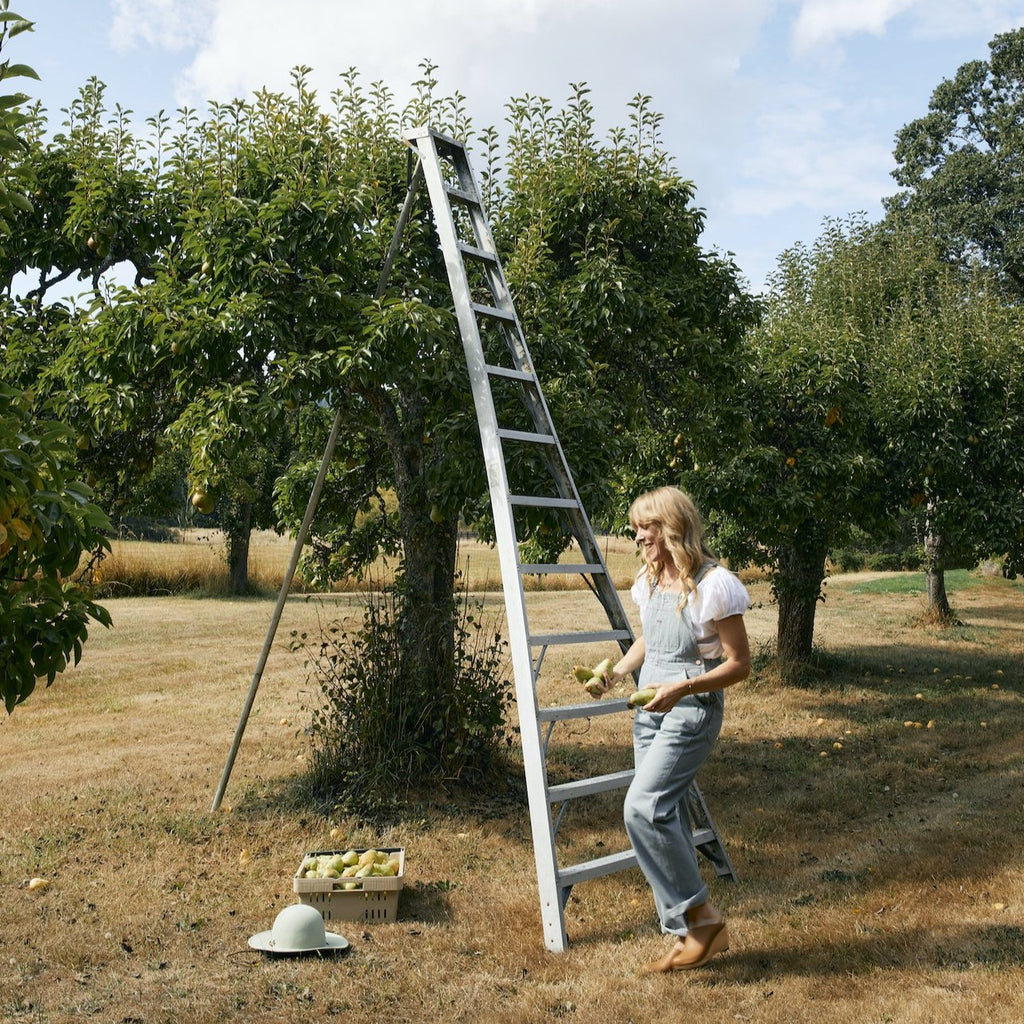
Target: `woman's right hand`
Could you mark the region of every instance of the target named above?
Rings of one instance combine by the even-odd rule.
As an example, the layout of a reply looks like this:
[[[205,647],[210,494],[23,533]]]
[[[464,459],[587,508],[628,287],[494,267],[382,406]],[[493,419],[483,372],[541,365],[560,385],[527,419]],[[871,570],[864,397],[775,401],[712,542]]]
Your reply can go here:
[[[612,668],[610,672],[606,674],[609,688],[639,670],[644,660],[646,648],[644,638],[640,636],[623,656]]]

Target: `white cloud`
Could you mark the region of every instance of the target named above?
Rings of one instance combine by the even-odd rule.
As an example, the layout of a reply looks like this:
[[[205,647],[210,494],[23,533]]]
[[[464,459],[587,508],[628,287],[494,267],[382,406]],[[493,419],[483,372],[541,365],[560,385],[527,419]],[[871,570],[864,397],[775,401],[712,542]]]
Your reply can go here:
[[[809,52],[823,46],[831,46],[847,36],[863,32],[879,35],[884,32],[888,22],[893,18],[914,6],[916,0],[805,0],[802,4],[792,31],[793,46],[798,53]]]
[[[751,175],[748,184],[738,186],[729,205],[730,211],[745,216],[770,216],[781,211],[799,209],[815,212],[821,216],[840,216],[853,212],[868,210],[874,213],[882,196],[895,190],[886,172],[892,161],[889,149],[872,139],[850,139],[825,147],[810,138],[800,141],[766,146],[758,153],[755,176]]]
[[[1020,0],[916,0],[914,33],[922,38],[948,38],[965,35],[970,36],[984,34],[989,36],[1024,25],[1024,2]]]
[[[982,33],[994,34],[1024,24],[1024,2],[1020,0],[801,0],[799,11],[792,30],[792,44],[796,54],[806,54],[822,48],[830,50],[846,38],[863,33],[879,36],[885,33],[894,19],[906,14],[915,35],[922,38],[945,38]]]
[[[757,138],[739,168],[740,174],[729,204],[730,212],[746,216],[771,216],[784,210],[803,209],[826,215],[840,215],[877,206],[880,196],[891,190],[888,172],[892,164],[891,147],[864,128],[853,125],[843,104],[802,89],[793,91],[759,121]],[[836,131],[836,123],[841,123],[846,130]]]
[[[177,51],[195,46],[201,39],[210,16],[210,5],[200,0],[111,0],[112,14],[110,37],[115,49],[123,52],[139,45],[172,51]]]
[[[404,100],[426,57],[439,66],[440,93],[463,92],[478,124],[501,120],[503,104],[512,96],[543,95],[559,104],[568,94],[570,82],[587,82],[622,110],[636,92],[648,92],[659,110],[676,103],[679,91],[689,96],[698,120],[727,97],[731,79],[744,51],[755,44],[760,25],[773,7],[762,0],[722,0],[712,6],[701,0],[633,0],[626,17],[618,0],[379,0],[372,4],[350,0],[295,0],[284,6],[264,0],[218,0],[203,4],[207,20],[192,59],[177,83],[178,101],[202,107],[208,99],[226,100],[261,87],[287,88],[290,69],[302,63],[315,69],[311,81],[324,95],[337,86],[339,74],[355,66],[364,86],[382,80]],[[136,38],[152,38],[160,20],[166,29],[166,13],[160,0],[149,0],[139,7]],[[122,9],[134,8],[130,0],[121,0]]]

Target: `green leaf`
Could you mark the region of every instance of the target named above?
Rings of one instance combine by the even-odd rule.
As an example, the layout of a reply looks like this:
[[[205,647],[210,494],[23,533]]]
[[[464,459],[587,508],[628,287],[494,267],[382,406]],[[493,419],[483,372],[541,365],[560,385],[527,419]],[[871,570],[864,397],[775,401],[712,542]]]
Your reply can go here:
[[[4,80],[16,77],[26,77],[36,80],[40,80],[38,73],[28,65],[22,64],[4,64],[0,66],[0,80]]]

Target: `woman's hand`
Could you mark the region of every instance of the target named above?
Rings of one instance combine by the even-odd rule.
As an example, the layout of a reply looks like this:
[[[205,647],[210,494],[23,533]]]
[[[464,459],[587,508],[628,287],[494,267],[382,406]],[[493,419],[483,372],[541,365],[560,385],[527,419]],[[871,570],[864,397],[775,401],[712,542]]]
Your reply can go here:
[[[644,637],[637,638],[628,650],[610,672],[605,672],[606,689],[614,686],[623,679],[637,671],[644,661],[646,647]]]
[[[643,710],[653,713],[664,713],[669,711],[689,692],[687,688],[688,679],[681,681],[651,684],[655,690],[655,696],[643,706]]]

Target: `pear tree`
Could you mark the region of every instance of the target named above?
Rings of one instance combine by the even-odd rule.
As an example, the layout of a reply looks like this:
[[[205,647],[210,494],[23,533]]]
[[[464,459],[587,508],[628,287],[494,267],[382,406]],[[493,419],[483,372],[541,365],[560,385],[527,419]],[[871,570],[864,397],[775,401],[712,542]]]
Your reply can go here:
[[[76,477],[73,438],[68,427],[48,415],[41,400],[28,391],[0,382],[0,694],[9,713],[32,693],[41,678],[48,686],[70,664],[80,660],[91,622],[110,625],[109,613],[91,599],[88,564],[82,574],[82,554],[104,546],[108,519],[91,500],[91,490]],[[21,109],[27,98],[21,93],[0,97],[0,258],[9,253],[11,225],[18,216],[34,211],[25,190],[32,177],[19,155],[30,148],[25,136],[30,119]],[[11,11],[7,0],[0,0],[0,49],[21,32],[31,29],[31,23]],[[0,81],[17,77],[37,78],[33,69],[4,60],[0,65]]]

